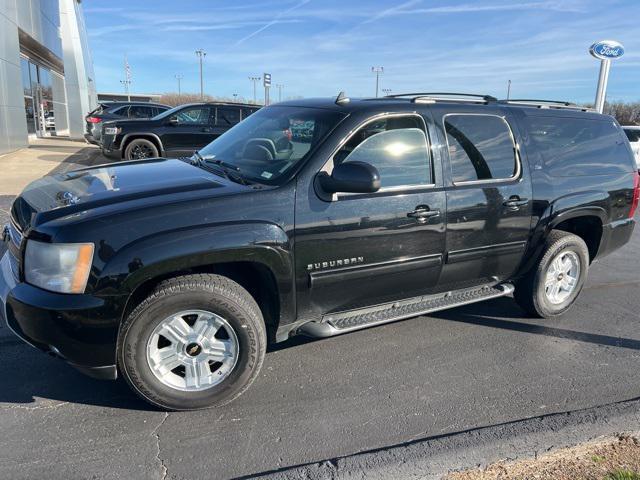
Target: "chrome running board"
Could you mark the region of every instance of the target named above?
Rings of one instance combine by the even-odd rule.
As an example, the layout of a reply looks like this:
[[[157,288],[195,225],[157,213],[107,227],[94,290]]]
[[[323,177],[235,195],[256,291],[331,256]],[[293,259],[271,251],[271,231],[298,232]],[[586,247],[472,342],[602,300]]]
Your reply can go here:
[[[300,326],[297,332],[307,336],[319,338],[328,337],[421,315],[508,295],[514,291],[514,287],[510,282],[493,286],[485,286],[468,289],[447,292],[435,295],[424,296],[365,308],[325,315],[321,321],[311,321]]]

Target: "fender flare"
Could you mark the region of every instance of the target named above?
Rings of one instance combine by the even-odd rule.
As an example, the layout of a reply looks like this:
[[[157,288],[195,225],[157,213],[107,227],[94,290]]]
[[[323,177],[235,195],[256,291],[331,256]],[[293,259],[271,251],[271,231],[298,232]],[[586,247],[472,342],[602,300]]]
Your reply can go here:
[[[130,137],[145,137],[143,136],[153,137],[157,142],[160,148],[159,153],[160,156],[164,156],[165,149],[162,142],[160,138],[157,134],[148,132],[141,131],[143,132],[134,132],[125,134],[121,142],[121,148],[122,154],[124,157],[125,146],[127,142]]]
[[[589,216],[599,218],[604,226],[608,221],[609,215],[605,207],[610,196],[605,192],[596,190],[566,195],[549,203],[541,215],[532,231],[529,247],[524,256],[525,260],[517,272],[519,277],[531,269],[539,257],[544,247],[544,240],[553,229],[563,222],[570,219]]]
[[[212,266],[216,264],[238,262],[247,262],[259,264],[269,269],[275,280],[278,291],[282,324],[295,317],[295,292],[293,255],[288,236],[279,226],[269,223],[252,222],[244,224],[209,225],[161,232],[134,241],[118,250],[102,269],[96,290],[107,291],[117,287],[129,299],[137,288],[150,281],[176,273]]]

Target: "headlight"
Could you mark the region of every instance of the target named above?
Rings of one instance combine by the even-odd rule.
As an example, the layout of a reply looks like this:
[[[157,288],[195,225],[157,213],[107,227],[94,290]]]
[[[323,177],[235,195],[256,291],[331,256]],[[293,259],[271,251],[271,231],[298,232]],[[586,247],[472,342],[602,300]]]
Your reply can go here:
[[[28,240],[26,246],[24,270],[26,281],[35,286],[51,291],[62,293],[84,293],[93,260],[94,247],[93,243],[69,244],[51,244]]]
[[[104,129],[104,133],[107,135],[116,135],[120,133],[121,132],[121,128],[119,127],[105,127]]]

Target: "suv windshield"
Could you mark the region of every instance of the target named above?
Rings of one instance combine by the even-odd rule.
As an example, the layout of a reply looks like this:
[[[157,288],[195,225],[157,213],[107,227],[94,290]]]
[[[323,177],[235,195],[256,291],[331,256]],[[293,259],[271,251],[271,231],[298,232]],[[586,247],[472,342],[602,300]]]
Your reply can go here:
[[[277,179],[305,160],[308,155],[346,115],[322,109],[281,106],[274,106],[261,109],[226,132],[199,152],[203,160],[217,160],[236,167],[242,175],[261,183],[277,183]]]

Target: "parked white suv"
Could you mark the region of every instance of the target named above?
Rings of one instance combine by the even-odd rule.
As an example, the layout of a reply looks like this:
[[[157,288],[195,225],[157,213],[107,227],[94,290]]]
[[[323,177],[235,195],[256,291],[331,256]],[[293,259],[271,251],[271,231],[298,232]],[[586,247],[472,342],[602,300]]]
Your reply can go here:
[[[637,165],[640,171],[640,126],[622,126],[628,138],[635,156]]]

